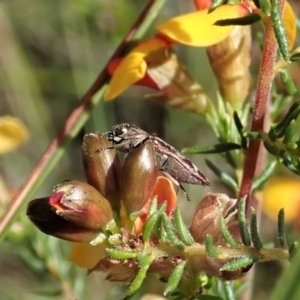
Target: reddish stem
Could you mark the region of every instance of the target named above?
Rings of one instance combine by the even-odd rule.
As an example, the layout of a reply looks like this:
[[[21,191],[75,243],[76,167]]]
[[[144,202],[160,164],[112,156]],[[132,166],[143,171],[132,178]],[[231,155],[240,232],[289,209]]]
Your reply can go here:
[[[251,131],[259,132],[264,129],[264,123],[268,108],[268,102],[270,98],[272,84],[274,76],[274,69],[276,61],[278,44],[273,29],[272,19],[269,17],[266,23],[265,41],[263,51],[261,66],[259,74],[255,103],[251,128]],[[252,140],[246,153],[243,171],[244,169],[239,197],[239,199],[246,196],[247,198],[247,211],[251,205],[251,189],[255,173],[260,174],[263,170],[265,166],[265,161],[261,161],[263,162],[257,165],[261,141],[257,140]],[[285,4],[285,0],[279,0],[279,7],[281,14]]]
[[[276,61],[278,44],[273,29],[272,19],[269,17],[266,23],[265,41],[263,50],[262,61],[258,80],[256,97],[251,127],[251,131],[259,132],[264,130],[264,126],[265,120],[268,115],[270,110],[268,106],[268,102],[270,98],[272,84],[274,77],[274,69]],[[251,189],[255,173],[260,174],[264,170],[266,162],[265,159],[265,148],[260,147],[261,143],[259,140],[252,140],[246,153],[243,170],[244,170],[239,197],[239,199],[246,196],[247,198],[247,205],[246,210],[249,214],[250,207],[253,206],[253,199],[251,195]],[[252,298],[252,286],[249,286],[242,294],[239,298],[241,300],[247,300]],[[243,279],[244,282],[248,281],[253,284],[254,276],[254,268],[252,268]],[[282,15],[285,4],[285,0],[279,0],[279,9]],[[257,215],[260,215],[260,204],[257,208]]]

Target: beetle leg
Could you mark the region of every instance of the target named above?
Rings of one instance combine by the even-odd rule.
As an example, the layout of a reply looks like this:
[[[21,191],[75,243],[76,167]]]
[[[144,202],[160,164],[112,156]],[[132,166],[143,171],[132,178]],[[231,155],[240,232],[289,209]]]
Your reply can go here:
[[[96,150],[95,152],[100,152],[108,150],[115,149],[115,147],[113,146],[110,147],[102,148]]]

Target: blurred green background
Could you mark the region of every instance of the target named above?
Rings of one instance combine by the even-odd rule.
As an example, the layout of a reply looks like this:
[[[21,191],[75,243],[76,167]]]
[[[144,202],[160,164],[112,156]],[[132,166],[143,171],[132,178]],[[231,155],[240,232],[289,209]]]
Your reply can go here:
[[[66,119],[102,69],[146,3],[146,1],[88,0],[59,0],[53,1],[31,0],[11,0],[0,2],[0,96],[0,115],[13,115],[23,121],[30,131],[30,140],[19,149],[0,157],[0,175],[12,196],[21,186],[50,142],[64,123]],[[94,273],[86,277],[86,271],[73,266],[65,259],[71,244],[42,234],[26,219],[25,210],[11,229],[6,239],[0,246],[0,300],[27,299],[116,299],[122,297],[124,289],[117,284],[104,282],[105,274]],[[84,180],[80,157],[80,147],[84,133],[94,131],[105,132],[113,125],[123,122],[132,122],[151,132],[155,132],[177,148],[196,145],[206,145],[217,142],[201,117],[191,114],[167,109],[159,104],[143,99],[145,88],[133,87],[115,101],[98,105],[85,128],[66,150],[66,154],[41,187],[35,198],[44,197],[50,194],[54,185],[66,179]],[[216,84],[205,55],[205,50],[185,47],[177,47],[178,53],[191,73],[198,79],[210,96],[215,97]],[[187,220],[191,219],[196,204],[209,189],[197,186],[185,186],[193,202],[186,203],[182,194],[180,205]],[[159,15],[157,21],[164,20],[177,14],[193,10],[192,1],[169,1]],[[222,192],[227,191],[216,182],[204,164],[202,156],[192,156],[193,160],[212,182],[214,191]],[[161,292],[161,287],[156,281],[153,287],[149,278],[144,289]],[[273,264],[274,269],[282,267]]]
[[[40,0],[11,0],[0,2],[0,79],[1,90],[0,111],[1,115],[12,115],[19,118],[28,128],[30,133],[29,141],[17,150],[0,157],[0,174],[11,196],[20,188],[50,142],[55,136],[81,97],[85,93],[125,35],[145,5],[147,1],[69,0],[44,1]],[[65,259],[71,244],[40,233],[27,219],[23,208],[22,214],[12,228],[0,248],[0,300],[25,299],[102,299],[107,298],[114,299],[125,291],[117,285],[104,282],[105,274],[95,273],[86,277],[86,271],[72,265]],[[143,99],[145,88],[133,87],[116,101],[100,104],[94,112],[84,131],[71,143],[59,164],[51,173],[38,192],[36,198],[47,196],[51,193],[54,185],[66,179],[83,179],[83,173],[80,157],[80,147],[84,133],[94,131],[106,132],[112,125],[122,122],[132,122],[151,132],[155,132],[179,149],[189,145],[201,144],[201,140],[206,135],[203,120],[197,116],[167,109],[159,104]],[[207,75],[208,66],[203,50],[178,48],[180,55],[192,66],[190,71],[204,81],[212,92],[211,80]],[[159,15],[157,22],[182,12],[192,10],[192,4],[178,2],[167,5]],[[203,188],[186,186],[188,192],[199,201],[204,193]],[[197,202],[190,204],[182,202],[186,207],[186,217],[190,218]],[[203,158],[194,157],[197,164],[203,166]],[[201,134],[197,136],[197,130],[201,125]],[[203,172],[207,172],[205,166]]]

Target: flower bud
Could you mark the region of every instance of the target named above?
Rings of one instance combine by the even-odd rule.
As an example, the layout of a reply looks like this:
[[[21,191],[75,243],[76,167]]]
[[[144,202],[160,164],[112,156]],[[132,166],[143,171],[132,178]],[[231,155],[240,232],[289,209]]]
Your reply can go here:
[[[126,158],[121,171],[121,177],[120,198],[124,205],[127,213],[137,212],[142,208],[149,198],[151,194],[155,184],[157,178],[158,170],[155,153],[153,147],[151,143],[145,143],[145,144],[130,152]]]
[[[33,201],[29,202],[26,213],[28,217],[40,230],[46,234],[54,236],[65,240],[77,242],[89,242],[93,240],[98,235],[100,230],[93,230],[85,228],[78,226],[56,214],[56,213],[49,204],[49,197],[32,200]]]
[[[223,194],[214,194],[210,193],[199,203],[195,211],[195,212],[190,230],[191,233],[196,242],[203,243],[207,235],[210,234],[213,238],[214,242],[219,241],[220,235],[220,218],[224,217],[226,222],[229,222],[233,215],[238,211],[235,209],[237,201],[236,199],[230,199],[227,195]]]
[[[119,211],[119,206],[117,200],[118,181],[118,177],[120,173],[121,167],[119,159],[115,149],[110,149],[99,151],[99,150],[111,147],[113,145],[111,143],[97,134],[92,133],[84,136],[84,140],[81,151],[83,164],[86,177],[88,183],[98,190],[106,199],[108,199],[112,206],[115,211]]]
[[[235,26],[235,28],[227,38],[216,44],[207,48],[207,53],[213,70],[217,78],[223,100],[229,103],[234,110],[238,110],[242,105],[249,92],[250,78],[249,74],[250,58],[251,36],[251,31],[249,26]]]
[[[93,240],[106,225],[113,220],[112,210],[108,201],[94,188],[88,184],[76,181],[68,181],[56,187],[53,194],[48,198],[36,199],[30,202],[27,209],[27,214],[31,221],[42,231],[47,234],[53,235],[68,240],[81,242]]]
[[[54,193],[49,200],[49,205],[55,210],[57,214],[68,220],[77,224],[77,225],[92,229],[102,228],[113,219],[112,210],[109,202],[93,187],[85,183],[77,181],[69,181],[57,186]]]

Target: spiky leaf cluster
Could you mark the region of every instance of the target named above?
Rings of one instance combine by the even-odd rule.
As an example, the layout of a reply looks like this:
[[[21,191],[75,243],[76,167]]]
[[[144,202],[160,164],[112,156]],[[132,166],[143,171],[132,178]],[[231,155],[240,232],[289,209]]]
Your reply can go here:
[[[279,248],[265,248],[258,233],[255,210],[252,210],[251,224],[247,224],[245,212],[245,199],[240,199],[237,209],[239,235],[238,239],[231,234],[230,229],[223,218],[220,219],[221,242],[215,243],[211,235],[207,235],[203,243],[196,243],[190,232],[183,221],[180,211],[176,209],[171,220],[166,214],[166,204],[157,207],[155,198],[152,202],[147,220],[143,228],[142,237],[133,236],[129,239],[123,238],[119,240],[124,242],[112,245],[107,250],[108,255],[112,260],[138,266],[127,292],[128,297],[135,293],[141,286],[148,272],[157,272],[165,283],[164,293],[176,299],[183,296],[187,299],[199,299],[204,290],[209,291],[213,285],[207,284],[207,280],[210,276],[209,265],[205,265],[206,272],[200,262],[207,259],[214,262],[219,266],[218,270],[211,270],[211,274],[217,271],[224,280],[229,273],[236,277],[240,277],[251,268],[254,263],[289,258],[289,252],[284,227],[284,214],[281,210],[278,220],[278,239],[281,243]],[[199,294],[199,298],[192,298]]]

